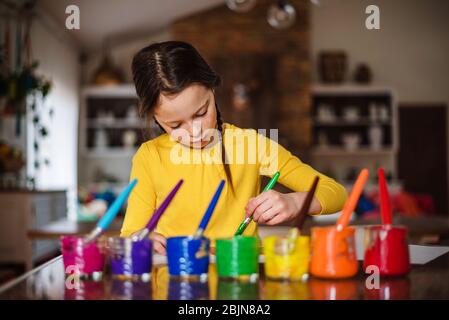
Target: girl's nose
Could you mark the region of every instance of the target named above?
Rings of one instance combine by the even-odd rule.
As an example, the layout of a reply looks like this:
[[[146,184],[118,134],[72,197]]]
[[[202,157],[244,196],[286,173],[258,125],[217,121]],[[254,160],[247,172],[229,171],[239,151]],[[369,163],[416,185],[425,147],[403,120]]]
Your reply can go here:
[[[190,128],[189,132],[192,138],[195,139],[201,137],[201,133],[202,129],[201,122],[200,120],[196,120],[192,121],[189,130]]]

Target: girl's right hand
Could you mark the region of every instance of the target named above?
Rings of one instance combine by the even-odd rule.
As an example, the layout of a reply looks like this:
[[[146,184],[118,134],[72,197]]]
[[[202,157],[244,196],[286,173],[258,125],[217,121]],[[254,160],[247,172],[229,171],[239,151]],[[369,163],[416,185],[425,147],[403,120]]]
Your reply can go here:
[[[150,235],[150,238],[153,242],[153,249],[158,253],[162,255],[166,255],[166,239],[163,235],[156,232],[152,232]]]

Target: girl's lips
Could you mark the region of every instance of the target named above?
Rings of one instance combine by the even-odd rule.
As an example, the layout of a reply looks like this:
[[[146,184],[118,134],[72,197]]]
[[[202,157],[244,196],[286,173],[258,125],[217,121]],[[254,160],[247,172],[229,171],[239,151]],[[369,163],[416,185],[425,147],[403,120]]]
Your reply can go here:
[[[208,139],[204,136],[203,135],[200,139],[196,140],[191,140],[191,144],[201,144],[210,142],[210,139]]]
[[[191,142],[191,145],[200,145],[202,146],[209,143],[209,141],[205,140],[200,140],[196,142]]]

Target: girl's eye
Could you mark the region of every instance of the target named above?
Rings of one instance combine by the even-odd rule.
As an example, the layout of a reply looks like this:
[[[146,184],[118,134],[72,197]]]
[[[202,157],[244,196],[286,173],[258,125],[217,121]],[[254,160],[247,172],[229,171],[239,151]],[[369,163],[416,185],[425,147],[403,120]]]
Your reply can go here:
[[[205,115],[207,113],[207,109],[204,109],[206,110],[196,115],[197,117],[201,117]]]
[[[181,125],[182,124],[177,124],[179,125],[169,127],[174,130],[175,129],[179,128]]]

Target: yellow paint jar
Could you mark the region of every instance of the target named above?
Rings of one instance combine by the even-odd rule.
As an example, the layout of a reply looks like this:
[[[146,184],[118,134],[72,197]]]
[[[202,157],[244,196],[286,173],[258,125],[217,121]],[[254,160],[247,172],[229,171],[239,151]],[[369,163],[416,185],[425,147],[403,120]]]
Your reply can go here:
[[[307,236],[299,236],[294,239],[290,239],[286,237],[270,236],[263,240],[263,250],[265,258],[265,276],[270,279],[281,280],[302,280],[308,275],[310,247],[310,238]]]

